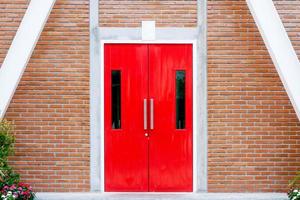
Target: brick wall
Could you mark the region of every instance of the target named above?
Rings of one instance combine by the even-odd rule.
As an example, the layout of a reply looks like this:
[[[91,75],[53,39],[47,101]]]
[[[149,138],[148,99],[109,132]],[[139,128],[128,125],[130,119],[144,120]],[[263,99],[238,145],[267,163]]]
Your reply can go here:
[[[197,18],[197,0],[147,0],[99,0],[100,14],[100,26],[111,27],[140,27],[143,20],[155,20],[158,27],[191,27],[196,26]]]
[[[32,184],[36,191],[89,191],[89,185],[89,37],[88,0],[58,0],[52,12],[14,97],[6,116],[9,120],[13,120],[16,126],[16,154],[11,160],[16,169],[22,174],[23,180]],[[1,34],[6,37],[1,39],[1,60],[5,54],[27,6],[28,0],[12,0],[1,2],[0,6],[6,9],[0,11],[1,18],[0,22]]]
[[[209,175],[209,191],[216,192],[220,191],[227,192],[285,192],[289,180],[300,167],[300,125],[298,120],[271,60],[246,5],[244,0],[210,0],[208,4],[208,85],[209,143],[208,147],[209,157],[208,163]],[[299,56],[300,54],[299,32],[300,24],[300,1],[277,1],[276,5],[284,21]]]
[[[273,192],[285,191],[287,182],[300,167],[300,144],[299,139],[300,125],[263,43],[244,0],[208,0],[208,50],[209,156],[209,192]],[[31,183],[37,191],[89,191],[89,69],[88,0],[57,0],[56,4],[10,106],[6,117],[15,122],[17,142],[15,156],[11,158],[11,162],[22,175],[24,181]],[[142,20],[156,20],[159,27],[196,27],[196,0],[161,1],[155,0],[148,1],[136,0],[127,1],[107,0],[100,0],[100,25],[112,27],[139,27]],[[0,4],[0,64],[4,57],[26,8],[28,0],[3,0]],[[300,54],[300,1],[274,1],[283,19],[299,56]]]
[[[10,45],[18,27],[27,7],[27,0],[1,0],[0,7],[0,63],[1,65],[6,55],[8,49]]]

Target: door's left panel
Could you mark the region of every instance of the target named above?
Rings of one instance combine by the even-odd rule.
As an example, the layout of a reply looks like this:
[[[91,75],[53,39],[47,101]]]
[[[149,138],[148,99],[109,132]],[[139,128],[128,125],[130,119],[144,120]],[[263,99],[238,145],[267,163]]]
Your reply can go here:
[[[105,165],[105,191],[110,192],[143,192],[148,191],[148,138],[145,136],[143,124],[144,111],[143,102],[148,96],[148,52],[147,45],[133,44],[105,44],[104,49],[104,108],[105,115],[104,125],[105,131],[104,135]]]

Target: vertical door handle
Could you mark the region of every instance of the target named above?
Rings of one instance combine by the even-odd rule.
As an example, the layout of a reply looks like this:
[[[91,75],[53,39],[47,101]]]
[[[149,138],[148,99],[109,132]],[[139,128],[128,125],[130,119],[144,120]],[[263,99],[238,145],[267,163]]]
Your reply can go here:
[[[152,97],[150,100],[150,129],[153,130],[154,128],[154,101]]]
[[[144,99],[144,130],[147,130],[147,99]]]

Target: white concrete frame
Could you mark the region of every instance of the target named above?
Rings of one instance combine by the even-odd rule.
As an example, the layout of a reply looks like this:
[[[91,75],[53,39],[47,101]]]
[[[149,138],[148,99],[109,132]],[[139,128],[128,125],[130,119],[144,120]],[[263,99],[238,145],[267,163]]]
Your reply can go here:
[[[101,151],[101,121],[102,117],[101,102],[101,71],[100,67],[101,63],[101,40],[118,40],[118,42],[122,42],[122,40],[141,41],[141,28],[121,28],[99,27],[99,4],[98,0],[90,0],[90,188],[91,192],[103,192],[103,178],[101,172],[102,165],[101,162],[103,154]],[[197,193],[202,192],[207,192],[208,183],[207,152],[208,139],[207,120],[207,35],[206,10],[207,0],[197,0],[197,6],[198,14],[197,27],[193,28],[156,28],[156,39],[162,41],[167,41],[172,40],[188,42],[189,41],[196,41],[197,55],[195,56],[198,60],[197,66],[198,74],[197,73],[198,79],[196,87],[199,88],[197,108],[192,108],[198,112],[193,112],[199,124],[196,140],[198,145],[197,154],[197,177],[193,180],[198,183],[194,189]]]
[[[104,109],[104,66],[104,45],[107,44],[190,44],[194,47],[192,48],[193,62],[193,103],[193,109],[192,107],[193,113],[193,192],[197,192],[198,168],[198,159],[199,157],[197,152],[198,146],[197,134],[199,130],[198,127],[199,126],[196,109],[194,108],[198,108],[198,100],[200,91],[197,85],[199,85],[199,76],[197,60],[197,40],[155,40],[151,41],[137,40],[102,40],[100,46],[101,58],[100,56],[101,64],[100,66],[101,70],[101,80],[100,78],[101,86],[101,102],[100,109],[103,111]],[[104,113],[105,112],[101,112],[101,123],[100,121],[101,130],[100,132],[101,136],[101,191],[105,192],[104,187],[104,182],[105,178],[104,167],[105,154],[104,147],[104,119]]]

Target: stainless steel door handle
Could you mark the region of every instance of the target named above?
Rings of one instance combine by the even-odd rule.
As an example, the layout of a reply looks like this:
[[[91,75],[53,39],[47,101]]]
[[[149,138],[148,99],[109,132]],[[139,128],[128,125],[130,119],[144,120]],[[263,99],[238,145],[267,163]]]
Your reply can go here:
[[[150,100],[150,129],[153,130],[154,128],[154,101],[152,97]]]
[[[147,99],[144,99],[144,130],[147,130]]]

